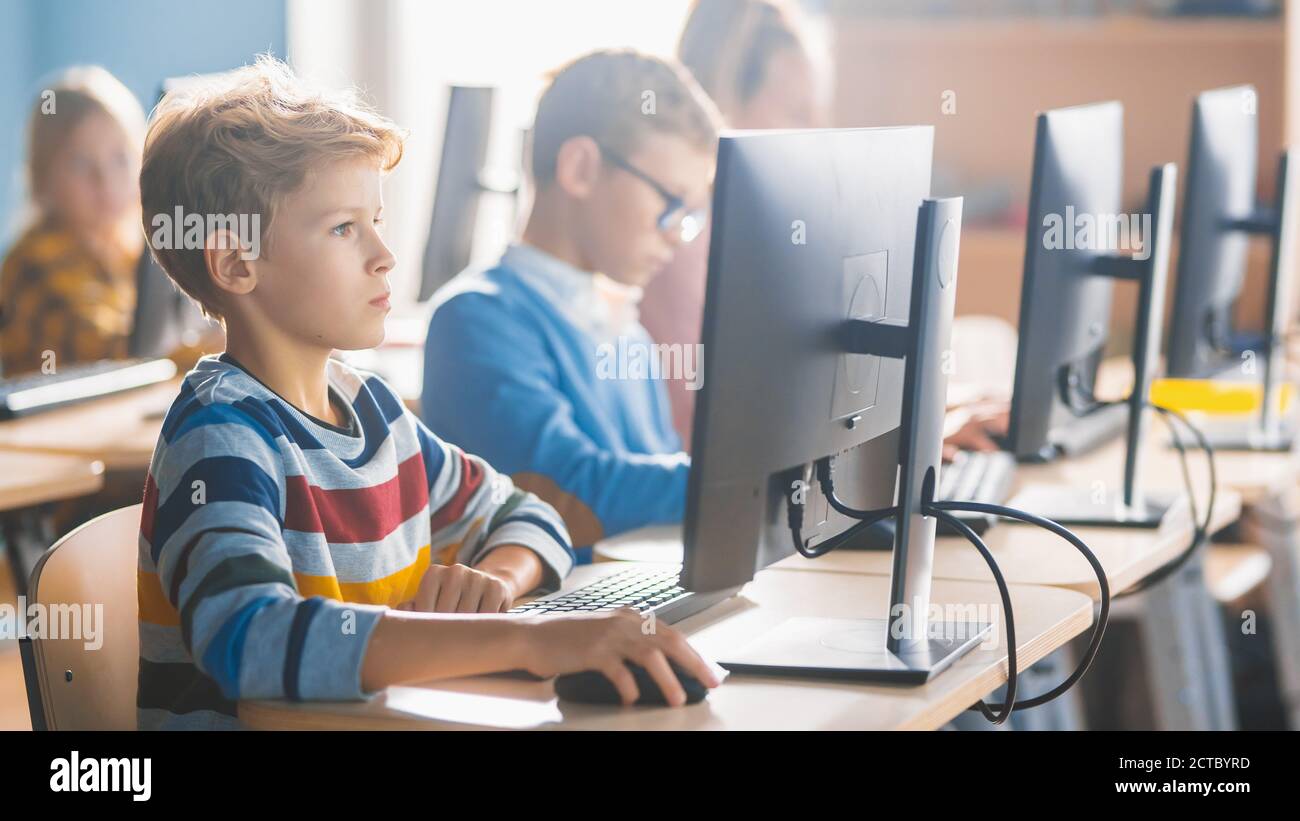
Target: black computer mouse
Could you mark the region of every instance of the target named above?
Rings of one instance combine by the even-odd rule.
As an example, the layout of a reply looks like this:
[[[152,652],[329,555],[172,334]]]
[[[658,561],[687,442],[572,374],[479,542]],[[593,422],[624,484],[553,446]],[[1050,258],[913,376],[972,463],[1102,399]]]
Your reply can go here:
[[[608,678],[598,671],[584,671],[557,676],[555,683],[555,690],[560,699],[577,702],[600,704],[621,704],[622,700],[615,686]],[[666,706],[667,702],[655,681],[643,667],[627,662],[627,667],[633,675],[639,694],[635,704]],[[708,688],[677,665],[669,662],[685,692],[687,705],[697,703],[707,696]]]

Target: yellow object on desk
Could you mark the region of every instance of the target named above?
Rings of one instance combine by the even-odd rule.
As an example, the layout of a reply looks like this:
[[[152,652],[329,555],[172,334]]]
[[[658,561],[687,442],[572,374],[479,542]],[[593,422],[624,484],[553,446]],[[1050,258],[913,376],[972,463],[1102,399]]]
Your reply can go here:
[[[1262,401],[1263,387],[1259,381],[1243,382],[1170,378],[1154,380],[1150,392],[1150,399],[1153,404],[1177,411],[1197,411],[1214,415],[1228,415],[1258,412]],[[1291,408],[1296,388],[1291,383],[1282,383],[1278,392],[1279,410],[1284,415]]]

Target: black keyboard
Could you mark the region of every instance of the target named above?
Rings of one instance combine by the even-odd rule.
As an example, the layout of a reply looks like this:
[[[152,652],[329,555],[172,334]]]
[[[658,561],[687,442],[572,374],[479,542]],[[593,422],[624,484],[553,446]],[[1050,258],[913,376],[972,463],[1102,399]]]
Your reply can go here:
[[[532,615],[544,615],[575,612],[595,612],[628,606],[641,612],[656,611],[693,595],[679,586],[680,566],[666,566],[662,568],[633,568],[612,574],[574,591],[536,600],[513,608],[507,612]]]
[[[176,365],[168,359],[140,359],[136,360],[109,360],[60,366],[55,374],[33,373],[0,380],[0,419],[10,419],[170,380],[176,375]]]

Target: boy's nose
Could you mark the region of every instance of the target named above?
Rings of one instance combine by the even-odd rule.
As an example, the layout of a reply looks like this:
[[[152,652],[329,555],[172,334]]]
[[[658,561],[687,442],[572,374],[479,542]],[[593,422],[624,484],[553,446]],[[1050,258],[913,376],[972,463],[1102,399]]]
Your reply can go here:
[[[396,264],[395,257],[384,241],[380,240],[379,245],[380,252],[371,267],[371,273],[374,275],[382,275],[388,273]]]

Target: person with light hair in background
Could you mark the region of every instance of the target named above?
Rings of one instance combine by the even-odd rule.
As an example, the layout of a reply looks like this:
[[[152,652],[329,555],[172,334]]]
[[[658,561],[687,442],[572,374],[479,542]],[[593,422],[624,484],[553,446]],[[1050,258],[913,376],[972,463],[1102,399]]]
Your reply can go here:
[[[829,51],[818,43],[810,22],[794,3],[783,0],[694,0],[678,44],[676,55],[718,107],[728,127],[736,130],[813,128],[827,125],[826,105],[831,91],[828,71],[818,58]],[[640,307],[642,324],[656,342],[667,345],[698,346],[701,337],[709,244],[706,230],[695,243],[679,246],[672,261],[646,286]],[[1008,406],[1005,401],[967,403],[952,409],[945,428],[944,456],[950,459],[958,449],[997,450],[994,436],[1006,432]],[[695,396],[707,373],[693,380],[667,379],[666,385],[675,427],[687,452],[691,450]],[[702,368],[702,356],[696,354],[697,369]]]
[[[0,266],[0,363],[5,377],[34,372],[53,374],[63,365],[127,357],[137,302],[136,273],[142,254],[147,252],[140,224],[139,174],[146,123],[144,111],[134,94],[107,70],[98,66],[78,66],[65,69],[44,87],[32,105],[27,128],[26,184],[29,201],[21,232]],[[183,345],[169,354],[184,368],[197,359],[203,348],[219,345],[219,334],[211,333],[194,345]]]
[[[680,37],[676,55],[714,102],[730,129],[812,128],[824,124],[825,74],[816,63],[806,20],[792,4],[778,0],[695,0]],[[696,346],[700,341],[708,253],[707,230],[696,243],[679,246],[672,262],[646,286],[641,305],[642,323],[656,342],[668,345]],[[675,426],[686,449],[690,450],[695,396],[701,380],[667,379],[666,384]]]
[[[0,274],[0,358],[5,376],[51,369],[61,364],[126,357],[135,301],[135,268],[144,245],[139,223],[138,177],[145,123],[144,111],[132,93],[108,71],[97,66],[67,68],[35,99],[28,122],[26,175],[29,203],[26,226],[6,256]]]

